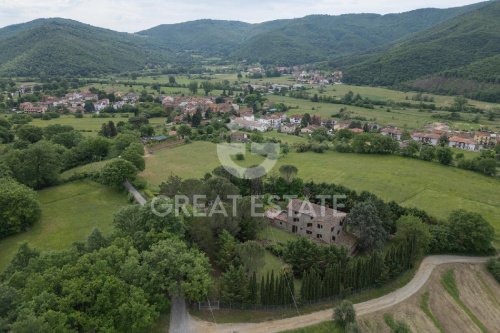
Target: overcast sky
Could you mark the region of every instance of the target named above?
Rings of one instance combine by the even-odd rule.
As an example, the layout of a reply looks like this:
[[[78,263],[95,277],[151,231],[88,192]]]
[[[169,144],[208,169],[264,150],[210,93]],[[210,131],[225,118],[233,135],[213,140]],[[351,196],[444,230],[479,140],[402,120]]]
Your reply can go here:
[[[425,7],[444,8],[454,7],[479,2],[479,0],[401,0],[397,1],[379,0],[212,0],[208,1],[200,0],[43,0],[0,0],[0,26],[4,26],[24,22],[43,17],[64,17],[101,27],[122,31],[135,32],[161,24],[182,22],[192,20],[206,18],[244,21],[254,23],[276,19],[302,17],[311,14],[328,14],[335,15],[347,13],[397,13]]]

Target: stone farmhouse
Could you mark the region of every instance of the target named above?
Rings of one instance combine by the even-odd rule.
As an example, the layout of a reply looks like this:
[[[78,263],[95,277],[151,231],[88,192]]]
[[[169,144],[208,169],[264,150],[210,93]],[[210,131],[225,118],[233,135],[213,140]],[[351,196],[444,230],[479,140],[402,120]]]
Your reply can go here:
[[[346,247],[350,254],[354,253],[356,248],[356,237],[345,231],[345,219],[347,214],[325,206],[321,206],[310,202],[297,199],[292,199],[287,206],[287,211],[281,211],[271,210],[266,213],[268,218],[274,226],[285,230],[292,233],[307,237],[317,242],[325,244],[333,244]]]

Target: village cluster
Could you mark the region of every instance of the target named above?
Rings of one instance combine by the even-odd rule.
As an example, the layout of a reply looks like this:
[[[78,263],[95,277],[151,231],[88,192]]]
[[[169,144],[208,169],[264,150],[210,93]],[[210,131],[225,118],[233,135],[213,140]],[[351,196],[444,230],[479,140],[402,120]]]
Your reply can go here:
[[[303,66],[295,66],[291,67],[277,67],[273,70],[280,75],[290,76],[294,78],[297,83],[312,84],[341,84],[343,77],[343,72],[338,70],[330,73],[325,74],[320,71],[316,70],[312,70],[312,71],[304,69]],[[266,70],[261,67],[255,67],[247,69],[247,74],[252,75],[262,75],[266,74]]]
[[[28,102],[20,103],[18,111],[31,114],[42,114],[53,109],[57,109],[61,108],[65,109],[71,113],[80,113],[89,112],[86,109],[86,105],[92,105],[91,108],[92,112],[98,113],[108,107],[112,106],[115,110],[120,108],[127,104],[134,105],[138,100],[140,96],[135,93],[131,92],[124,94],[119,92],[115,93],[116,100],[112,102],[107,98],[99,99],[99,95],[91,92],[71,92],[60,98],[52,96],[45,97],[43,101],[34,103]]]
[[[204,115],[207,111],[217,114],[231,114],[230,120],[231,128],[252,131],[265,132],[273,130],[283,133],[308,135],[321,128],[325,128],[329,134],[339,130],[346,129],[356,134],[363,133],[366,129],[351,126],[352,121],[346,120],[322,119],[318,116],[313,115],[311,119],[306,125],[303,121],[303,114],[289,115],[279,112],[270,105],[264,104],[265,114],[254,114],[252,109],[240,106],[231,97],[220,100],[213,96],[163,96],[161,100],[164,107],[176,111],[173,122],[178,124],[193,116],[200,110]],[[139,99],[139,95],[133,92],[123,93],[115,92],[116,99],[112,102],[106,98],[99,99],[97,94],[90,92],[71,92],[60,98],[51,96],[45,97],[43,101],[38,103],[24,102],[19,105],[19,112],[35,114],[42,114],[53,109],[65,109],[72,113],[88,112],[87,108],[91,103],[91,111],[97,113],[109,107],[119,109],[126,105],[135,105]],[[436,146],[440,143],[440,138],[447,136],[449,147],[472,151],[478,151],[485,148],[489,148],[500,142],[500,134],[486,131],[455,131],[443,124],[435,124],[425,129],[409,133],[409,137],[415,141],[425,144]],[[365,125],[369,131],[377,131],[398,141],[403,148],[408,142],[408,135],[405,139],[405,130],[397,127],[383,127],[378,124],[374,123]],[[298,79],[308,77],[314,80],[321,78],[321,76],[303,71],[298,75]],[[282,89],[281,85],[274,85],[265,89],[276,91]],[[342,73],[336,72],[331,76],[341,79]],[[238,141],[247,141],[247,136],[238,136]],[[299,89],[297,84],[286,89]]]

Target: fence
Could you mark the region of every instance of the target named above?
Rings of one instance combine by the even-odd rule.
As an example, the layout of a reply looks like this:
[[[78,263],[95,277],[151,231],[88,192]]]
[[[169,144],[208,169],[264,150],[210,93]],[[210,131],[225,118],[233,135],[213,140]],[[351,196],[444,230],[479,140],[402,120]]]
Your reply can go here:
[[[300,308],[313,305],[322,305],[336,302],[341,300],[352,293],[344,291],[343,295],[337,295],[332,297],[324,298],[312,301],[297,301],[297,306],[293,303],[284,305],[267,305],[257,304],[235,303],[228,303],[217,301],[199,302],[195,305],[198,310],[207,310],[211,311],[224,310],[244,310],[267,311],[283,311],[295,309],[296,306]],[[361,290],[357,290],[356,293],[368,290],[371,288],[366,288]]]

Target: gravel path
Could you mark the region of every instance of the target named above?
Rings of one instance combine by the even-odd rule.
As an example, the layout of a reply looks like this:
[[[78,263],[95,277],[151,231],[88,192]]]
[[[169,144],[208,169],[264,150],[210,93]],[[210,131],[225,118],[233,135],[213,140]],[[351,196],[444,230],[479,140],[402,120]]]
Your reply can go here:
[[[127,179],[124,183],[124,185],[129,192],[134,196],[134,198],[137,202],[139,204],[142,206],[144,206],[145,205],[147,201],[146,200],[135,188]]]
[[[407,299],[420,290],[428,280],[435,267],[439,265],[453,263],[482,263],[486,262],[488,258],[440,255],[438,256],[430,256],[424,259],[414,277],[407,285],[388,294],[381,297],[354,305],[358,316],[360,316],[372,313],[395,305]],[[188,333],[275,333],[309,326],[330,320],[332,317],[332,309],[329,309],[309,314],[280,320],[269,321],[261,323],[216,324],[194,319],[190,317],[190,324],[193,330]]]

